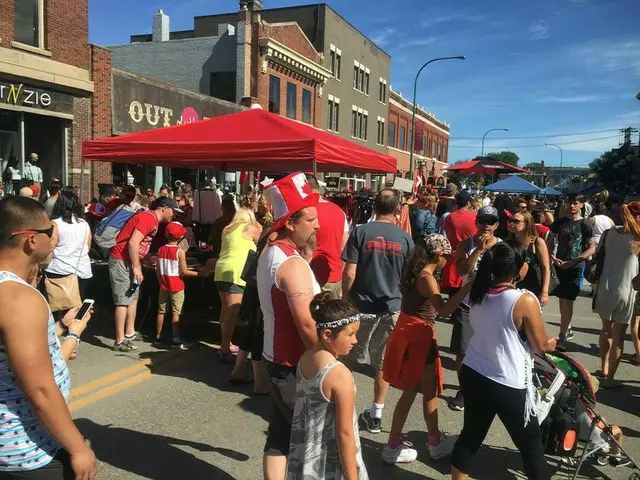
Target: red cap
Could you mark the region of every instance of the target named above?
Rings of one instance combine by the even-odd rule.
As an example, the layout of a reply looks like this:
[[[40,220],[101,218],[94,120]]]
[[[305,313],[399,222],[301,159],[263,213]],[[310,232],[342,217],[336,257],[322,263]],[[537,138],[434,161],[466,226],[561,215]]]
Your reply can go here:
[[[272,207],[274,219],[274,223],[272,227],[272,231],[276,231],[284,226],[287,220],[295,213],[309,207],[314,207],[318,204],[319,198],[319,194],[313,192],[306,178],[304,173],[293,173],[267,186],[264,190],[264,194]]]
[[[40,187],[34,184],[34,185],[29,186],[29,187],[32,191],[34,195],[35,196],[39,196],[41,191],[40,192]]]
[[[186,230],[184,226],[179,222],[171,222],[167,224],[165,232],[166,236],[170,236],[175,239],[179,239],[183,238],[186,234]]]
[[[107,211],[105,206],[101,203],[93,202],[89,205],[89,213],[97,217],[104,217],[107,215]]]

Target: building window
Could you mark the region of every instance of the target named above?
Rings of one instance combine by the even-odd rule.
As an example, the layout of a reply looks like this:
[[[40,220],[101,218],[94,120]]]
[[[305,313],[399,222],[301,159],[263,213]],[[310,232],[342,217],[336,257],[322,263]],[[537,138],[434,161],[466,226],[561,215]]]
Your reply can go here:
[[[339,130],[339,105],[340,107],[339,99],[331,97],[329,98],[328,107],[329,111],[327,117],[327,130],[338,132]]]
[[[360,69],[359,82],[359,91],[363,93],[364,93],[365,90],[364,85],[365,71],[363,66],[362,65]]]
[[[14,41],[35,47],[44,49],[44,0],[14,0]]]
[[[384,140],[385,122],[383,118],[379,117],[378,116],[377,129],[377,144],[380,145],[384,145]]]
[[[331,73],[335,76],[336,68],[336,52],[333,50],[331,50],[330,53],[330,69]]]
[[[312,123],[311,118],[311,103],[312,95],[310,90],[303,89],[302,94],[302,121],[306,123],[311,124]]]
[[[352,110],[352,131],[351,133],[352,137],[357,138],[358,136],[358,124],[357,126],[358,120],[358,114],[357,110]]]
[[[370,74],[369,72],[365,72],[364,83],[364,94],[365,92],[368,96],[369,95],[370,87]]]
[[[367,142],[368,138],[367,132],[368,128],[368,114],[364,113],[362,119],[362,134],[361,139]]]
[[[402,125],[399,129],[399,149],[401,150],[405,150],[406,144],[406,128]]]
[[[423,156],[426,156],[426,149],[427,141],[426,136],[423,136],[422,139],[422,147],[421,151]]]
[[[396,148],[396,124],[392,121],[389,126],[389,138],[388,136],[389,142],[389,146],[395,148]]]
[[[338,80],[342,79],[341,78],[341,55],[340,51],[336,51],[336,63],[335,78]]]
[[[297,89],[296,85],[288,82],[287,85],[287,95],[286,116],[292,119],[296,119],[297,111]]]
[[[379,81],[379,101],[383,103],[386,103],[386,95],[387,83],[385,79],[380,78]]]
[[[280,78],[270,74],[269,83],[269,112],[273,113],[280,114]]]
[[[358,89],[359,75],[360,69],[359,71],[359,66],[355,65],[354,66],[354,71],[353,84],[353,88],[357,90]]]

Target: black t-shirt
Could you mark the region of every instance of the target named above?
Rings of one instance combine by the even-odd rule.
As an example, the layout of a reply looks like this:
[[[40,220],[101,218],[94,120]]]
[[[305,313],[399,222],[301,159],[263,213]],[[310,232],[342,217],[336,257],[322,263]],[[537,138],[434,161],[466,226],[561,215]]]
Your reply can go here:
[[[400,312],[402,294],[400,288],[402,271],[406,260],[414,244],[410,236],[394,224],[374,221],[357,227],[350,236],[342,255],[342,260],[348,263],[357,264],[356,277],[351,290],[351,298],[362,313],[371,313],[378,314],[388,312]]]
[[[556,257],[561,260],[572,260],[576,258],[583,252],[588,249],[590,241],[593,237],[592,227],[586,219],[574,220],[564,217],[557,220],[550,226],[550,230],[556,235],[557,251]],[[584,261],[580,261],[574,268],[582,268]]]

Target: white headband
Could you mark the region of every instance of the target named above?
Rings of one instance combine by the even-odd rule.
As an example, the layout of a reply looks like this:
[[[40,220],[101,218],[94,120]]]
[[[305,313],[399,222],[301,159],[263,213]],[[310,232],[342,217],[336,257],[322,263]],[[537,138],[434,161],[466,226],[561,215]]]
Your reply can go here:
[[[369,314],[363,314],[359,313],[354,315],[340,319],[335,321],[324,323],[317,323],[316,325],[317,329],[331,329],[338,328],[344,326],[348,324],[354,323],[363,319],[371,319],[375,318],[375,315]]]

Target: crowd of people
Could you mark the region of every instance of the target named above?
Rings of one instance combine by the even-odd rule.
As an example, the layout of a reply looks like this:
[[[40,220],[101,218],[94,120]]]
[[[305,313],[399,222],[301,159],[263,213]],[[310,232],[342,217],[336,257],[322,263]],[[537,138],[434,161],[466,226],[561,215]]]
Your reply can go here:
[[[115,314],[114,351],[131,353],[144,338],[136,329],[137,302],[151,251],[159,288],[159,303],[153,343],[186,350],[191,346],[179,325],[185,302],[185,278],[209,277],[220,298],[221,345],[216,355],[220,362],[234,365],[228,380],[234,385],[253,383],[254,395],[269,395],[272,404],[263,462],[265,479],[329,478],[368,479],[360,449],[359,422],[372,434],[380,434],[389,386],[403,391],[392,415],[389,437],[380,454],[386,464],[416,461],[418,450],[401,435],[416,395],[422,392],[428,456],[435,460],[451,456],[452,479],[467,479],[472,461],[497,414],[521,453],[525,473],[529,479],[550,479],[536,413],[532,374],[533,353],[571,351],[573,307],[586,277],[593,287],[593,308],[603,321],[600,343],[601,363],[593,375],[602,378],[602,388],[621,388],[614,375],[622,356],[625,332],[631,323],[636,365],[640,364],[639,317],[640,202],[617,203],[604,192],[590,200],[574,194],[551,204],[532,198],[467,192],[450,183],[444,191],[402,195],[388,188],[375,194],[369,216],[324,198],[320,182],[311,174],[294,173],[244,196],[216,193],[218,213],[207,233],[194,220],[195,192],[185,183],[174,192],[165,186],[158,192],[129,185],[82,206],[77,190],[53,181],[45,195],[28,191],[0,200],[0,296],[5,307],[0,314],[0,374],[5,380],[0,391],[0,472],[12,472],[13,478],[62,478],[72,470],[77,478],[92,479],[96,474],[96,458],[72,422],[66,403],[71,386],[66,362],[73,359],[92,312],[75,319],[92,275],[91,257],[107,260]],[[443,432],[438,417],[438,398],[443,390],[443,369],[438,347],[437,319],[450,316],[453,323],[450,347],[455,356],[460,389],[447,406],[464,413],[464,426],[459,436]],[[355,387],[352,371],[358,365],[370,368],[375,378],[370,407],[358,414],[355,409]],[[541,314],[551,296],[559,297],[561,320],[558,335],[549,335]],[[211,246],[211,260],[197,270],[188,266],[187,251],[207,241]],[[163,337],[165,318],[171,312],[171,338]],[[239,318],[248,323],[241,336],[233,335]],[[15,322],[12,314],[27,309],[26,322]],[[245,365],[250,355],[253,375],[246,375]]]

